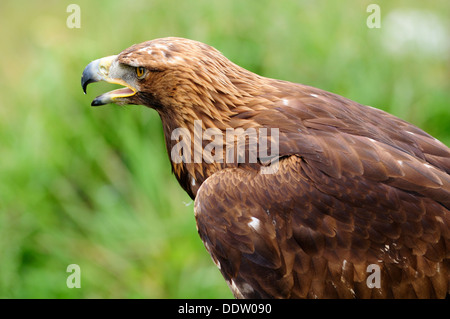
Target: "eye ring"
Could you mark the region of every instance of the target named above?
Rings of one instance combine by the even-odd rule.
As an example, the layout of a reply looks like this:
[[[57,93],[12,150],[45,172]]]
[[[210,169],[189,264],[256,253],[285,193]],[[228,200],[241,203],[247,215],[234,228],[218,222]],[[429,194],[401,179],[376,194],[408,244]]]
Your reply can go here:
[[[143,79],[145,77],[146,73],[147,70],[143,67],[136,67],[135,69],[136,75],[138,79]]]

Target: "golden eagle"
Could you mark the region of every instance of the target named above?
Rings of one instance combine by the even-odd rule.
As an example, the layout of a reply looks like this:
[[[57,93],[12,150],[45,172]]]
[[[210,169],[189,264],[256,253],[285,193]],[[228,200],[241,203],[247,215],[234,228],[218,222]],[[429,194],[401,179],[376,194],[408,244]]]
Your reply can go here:
[[[111,103],[144,105],[157,111],[162,121],[167,149],[175,176],[183,188],[195,202],[195,214],[199,235],[236,298],[443,298],[449,293],[450,255],[450,149],[419,128],[385,112],[313,87],[259,76],[233,63],[211,46],[193,40],[171,37],[136,44],[118,54],[93,61],[84,70],[81,83],[85,92],[88,83],[102,81],[121,84],[126,87],[99,96],[92,101],[93,106]]]

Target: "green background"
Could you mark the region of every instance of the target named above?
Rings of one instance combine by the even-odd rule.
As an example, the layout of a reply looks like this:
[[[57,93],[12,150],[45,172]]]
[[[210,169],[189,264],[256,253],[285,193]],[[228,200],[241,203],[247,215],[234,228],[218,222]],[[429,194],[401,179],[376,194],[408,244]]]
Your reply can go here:
[[[172,175],[164,144],[160,120],[156,112],[141,106],[121,107],[114,105],[91,109],[90,102],[96,96],[115,86],[103,83],[89,86],[87,95],[83,94],[80,85],[81,72],[91,60],[118,53],[135,43],[166,36],[187,37],[213,45],[234,62],[261,75],[312,85],[387,111],[417,125],[450,146],[450,90],[449,1],[377,1],[381,9],[381,29],[369,29],[366,24],[368,1],[282,1],[278,0],[130,1],[70,1],[0,1],[0,298],[232,298],[225,282],[200,241],[196,230],[192,201],[182,190]],[[66,285],[68,264],[78,264],[81,269],[81,289],[69,289]],[[67,6],[74,2],[81,8],[81,28],[67,28]],[[401,26],[402,17],[412,17],[414,27],[409,29]]]

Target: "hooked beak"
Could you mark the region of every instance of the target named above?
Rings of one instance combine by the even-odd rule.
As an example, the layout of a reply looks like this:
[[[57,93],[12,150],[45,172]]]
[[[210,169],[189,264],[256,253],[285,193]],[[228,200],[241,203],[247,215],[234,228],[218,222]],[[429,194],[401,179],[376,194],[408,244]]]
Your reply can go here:
[[[127,98],[128,98],[136,94],[137,90],[119,77],[120,73],[120,70],[111,70],[118,65],[117,58],[117,54],[92,61],[87,65],[82,74],[81,83],[84,93],[86,94],[87,85],[94,82],[105,81],[105,82],[117,84],[125,86],[125,88],[115,90],[102,94],[94,99],[91,104],[93,106],[98,106],[111,103],[115,103],[120,105],[127,104]]]

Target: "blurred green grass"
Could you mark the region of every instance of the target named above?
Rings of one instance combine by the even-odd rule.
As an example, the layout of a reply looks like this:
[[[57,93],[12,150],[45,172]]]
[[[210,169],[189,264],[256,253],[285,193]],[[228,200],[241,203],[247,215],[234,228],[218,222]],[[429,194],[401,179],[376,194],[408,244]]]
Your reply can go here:
[[[81,29],[68,29],[66,7],[73,1],[1,1],[0,6],[0,35],[2,39],[0,105],[0,298],[231,298],[231,293],[203,246],[196,232],[192,201],[180,188],[171,173],[163,139],[161,124],[156,112],[140,106],[90,108],[90,101],[108,87],[101,84],[89,87],[88,96],[83,95],[80,85],[81,71],[91,60],[117,53],[135,43],[164,36],[179,36],[195,39],[215,46],[234,62],[261,75],[312,85],[388,111],[421,127],[448,145],[450,141],[450,92],[449,51],[438,56],[417,50],[394,55],[382,47],[384,17],[391,11],[413,9],[431,13],[440,18],[448,30],[450,7],[449,1],[380,1],[382,29],[368,29],[366,25],[368,1],[205,1],[76,1],[81,9]],[[73,263],[81,266],[81,289],[68,289],[66,267]]]

